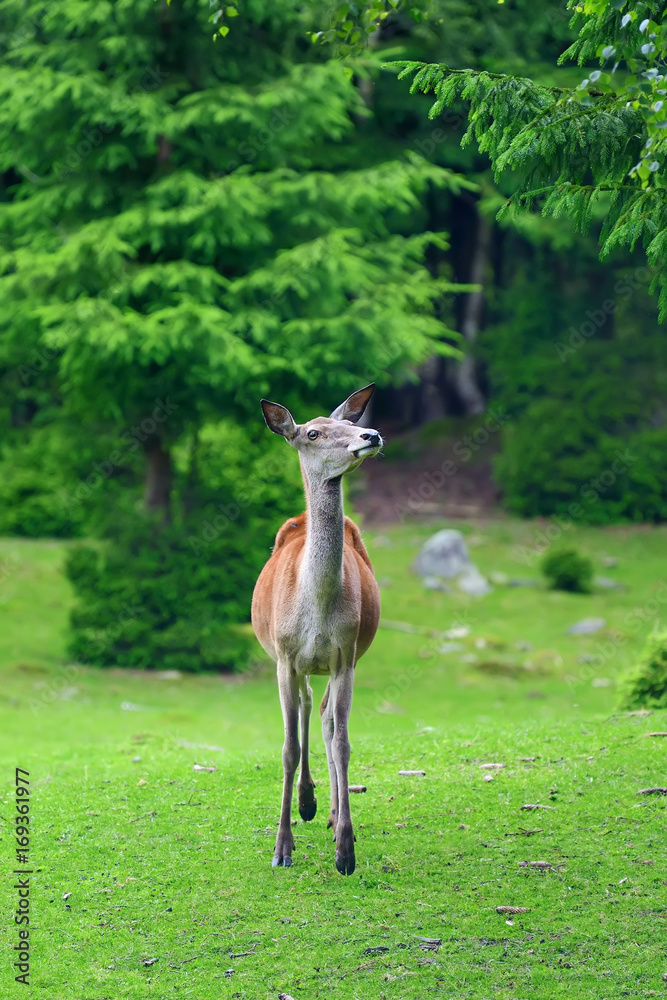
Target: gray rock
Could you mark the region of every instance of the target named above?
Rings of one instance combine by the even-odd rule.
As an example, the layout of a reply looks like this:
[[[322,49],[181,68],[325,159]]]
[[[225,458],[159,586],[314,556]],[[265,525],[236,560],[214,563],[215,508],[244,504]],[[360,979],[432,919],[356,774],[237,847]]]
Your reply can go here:
[[[427,540],[417,558],[414,564],[415,573],[423,577],[441,577],[448,579],[456,577],[472,566],[463,537],[459,531],[451,529],[443,529]]]
[[[606,625],[606,619],[592,617],[581,620],[570,627],[567,631],[568,634],[577,635],[584,635],[593,634],[603,629]]]
[[[451,588],[441,578],[434,576],[426,576],[423,580],[423,584],[426,589],[447,592],[447,593],[451,592]]]
[[[460,651],[465,648],[463,644],[458,642],[447,642],[438,647],[438,651],[442,654],[447,654]]]
[[[598,576],[594,578],[594,584],[599,587],[605,589],[621,590],[625,589],[622,584],[611,578],[604,576]]]
[[[472,596],[485,596],[493,590],[485,578],[476,567],[471,566],[458,577],[457,584],[461,591]]]

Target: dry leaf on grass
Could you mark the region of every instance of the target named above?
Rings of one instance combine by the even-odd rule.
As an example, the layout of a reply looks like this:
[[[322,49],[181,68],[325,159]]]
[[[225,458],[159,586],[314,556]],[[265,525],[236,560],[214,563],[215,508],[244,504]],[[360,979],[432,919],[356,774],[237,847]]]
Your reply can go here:
[[[193,766],[193,770],[199,772],[214,772],[218,770],[217,766],[208,766],[202,765],[195,763]]]

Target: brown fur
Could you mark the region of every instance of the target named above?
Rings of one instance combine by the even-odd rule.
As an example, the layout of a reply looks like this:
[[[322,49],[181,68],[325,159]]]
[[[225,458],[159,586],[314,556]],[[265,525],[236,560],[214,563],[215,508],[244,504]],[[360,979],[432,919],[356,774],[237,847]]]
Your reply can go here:
[[[298,572],[306,541],[306,515],[302,514],[286,521],[277,532],[272,555],[264,566],[255,587],[252,603],[252,622],[256,635],[265,649],[275,647],[276,626],[281,607],[289,607],[297,588]],[[352,602],[360,591],[360,613],[356,647],[358,659],[368,650],[376,633],[380,615],[380,595],[369,557],[356,524],[346,516],[344,520],[343,587]]]

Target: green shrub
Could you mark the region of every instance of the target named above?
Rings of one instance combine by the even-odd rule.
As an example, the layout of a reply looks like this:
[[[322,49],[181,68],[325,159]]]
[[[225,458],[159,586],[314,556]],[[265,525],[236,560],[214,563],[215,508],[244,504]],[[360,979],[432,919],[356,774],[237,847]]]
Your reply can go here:
[[[660,632],[650,636],[641,659],[634,669],[624,681],[621,688],[622,698],[621,707],[627,710],[632,710],[641,708],[662,709],[667,708],[667,632]]]
[[[541,564],[541,568],[551,589],[578,593],[590,593],[593,579],[593,565],[591,561],[573,548],[562,548],[560,549],[553,549],[546,553]]]
[[[244,669],[256,650],[249,621],[252,590],[259,571],[270,554],[273,538],[282,521],[303,509],[297,457],[274,437],[252,440],[248,433],[229,425],[205,428],[196,452],[196,483],[181,454],[175,456],[178,465],[173,494],[173,522],[167,526],[138,509],[139,496],[132,492],[107,515],[101,542],[73,547],[65,568],[78,600],[71,617],[70,654],[79,661],[100,665],[190,671]]]
[[[68,479],[61,460],[60,449],[63,442],[50,426],[34,429],[30,438],[26,440],[18,436],[4,447],[0,455],[0,534],[30,537],[76,537],[82,533],[84,518],[82,508],[73,506],[64,500],[68,486]]]
[[[561,515],[582,523],[605,524],[622,521],[643,522],[659,522],[667,520],[667,464],[664,459],[667,442],[667,428],[641,430],[616,437],[590,421],[577,407],[555,400],[537,400],[503,432],[503,452],[494,464],[496,477],[505,495],[505,506],[511,511],[525,517]]]

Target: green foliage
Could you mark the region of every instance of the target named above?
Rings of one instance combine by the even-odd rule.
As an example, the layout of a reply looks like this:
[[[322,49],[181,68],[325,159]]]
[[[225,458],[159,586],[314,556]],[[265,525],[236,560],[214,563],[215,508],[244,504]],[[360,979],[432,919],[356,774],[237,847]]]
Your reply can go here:
[[[513,76],[474,68],[452,69],[449,65],[397,60],[389,65],[412,80],[411,91],[436,94],[429,117],[438,118],[445,108],[464,102],[469,108],[469,124],[462,143],[476,140],[480,150],[489,154],[497,180],[510,171],[514,191],[503,211],[538,202],[546,214],[570,216],[581,231],[589,226],[597,209],[603,207],[606,218],[600,237],[603,256],[620,247],[644,246],[649,263],[655,268],[654,288],[659,290],[661,318],[667,316],[667,187],[663,167],[667,138],[666,78],[667,32],[665,1],[632,3],[627,0],[568,0],[580,36],[562,57],[583,63],[594,58],[609,72],[595,69],[583,80],[573,84],[569,70],[558,85],[547,85],[528,76]]]
[[[229,422],[204,428],[194,454],[183,456],[183,467],[175,479],[174,521],[166,527],[147,515],[133,515],[122,505],[106,516],[103,544],[78,545],[70,552],[65,570],[78,600],[71,617],[72,632],[71,655],[82,662],[108,666],[118,665],[149,669],[177,669],[185,671],[242,669],[250,661],[254,649],[249,620],[249,596],[260,569],[268,556],[275,532],[284,519],[303,508],[297,457],[277,450],[278,442],[264,433],[258,442]]]
[[[546,553],[541,563],[541,569],[551,589],[584,594],[592,592],[593,566],[592,561],[573,548],[553,548]]]
[[[280,521],[302,503],[281,472],[257,480],[246,505],[237,503],[248,479],[257,433],[266,434],[257,401],[266,395],[323,413],[364,382],[401,380],[433,353],[454,354],[457,338],[440,300],[455,288],[442,270],[433,278],[426,259],[447,249],[444,235],[423,225],[423,203],[431,191],[457,192],[473,185],[417,155],[360,162],[355,145],[366,111],[352,76],[325,48],[304,44],[302,6],[297,0],[258,0],[239,10],[228,38],[212,44],[209,0],[159,4],[151,0],[106,5],[9,0],[0,13],[2,60],[0,74],[0,291],[7,306],[0,321],[0,381],[11,393],[5,428],[10,438],[24,409],[27,434],[47,419],[79,427],[69,445],[83,457],[64,465],[74,521],[95,527],[104,544],[72,557],[68,568],[77,593],[72,650],[87,661],[148,667],[177,662],[184,668],[239,666],[248,643],[233,628],[247,622],[252,583]],[[220,504],[240,506],[232,526],[193,552]],[[213,440],[223,418],[245,428],[247,448]],[[28,489],[18,474],[10,500]],[[50,498],[54,483],[43,473],[44,495]],[[222,483],[214,461],[224,454]]]
[[[604,431],[603,427],[596,425],[578,405],[564,399],[535,401],[504,433],[503,450],[496,463],[496,476],[504,492],[506,509],[525,517],[544,516],[562,517],[592,524],[609,524],[621,521],[658,522],[667,520],[667,473],[660,457],[667,445],[666,428],[643,430],[631,436],[620,438]]]
[[[667,709],[667,632],[659,631],[650,636],[642,656],[632,672],[625,678],[622,688],[622,698],[621,705],[625,710],[646,709]]]
[[[70,487],[61,459],[66,443],[52,425],[37,430],[27,439],[13,441],[5,446],[0,455],[0,534],[34,537],[46,536],[71,537],[81,535],[84,521],[82,510],[65,503],[63,497]]]

